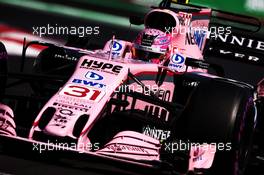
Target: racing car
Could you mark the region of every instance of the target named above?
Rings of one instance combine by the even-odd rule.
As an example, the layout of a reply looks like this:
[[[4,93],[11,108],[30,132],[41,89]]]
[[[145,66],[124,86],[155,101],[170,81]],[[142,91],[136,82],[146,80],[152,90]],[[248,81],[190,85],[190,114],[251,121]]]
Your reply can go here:
[[[209,25],[209,17],[212,10],[194,7],[190,10],[170,8],[172,2],[163,0],[159,7],[151,10],[144,18],[144,29],[133,42],[113,38],[108,41],[103,49],[90,50],[44,42],[36,41],[25,44],[23,49],[21,71],[26,58],[26,50],[32,45],[40,45],[44,48],[36,59],[32,70],[35,75],[23,74],[15,77],[27,81],[34,92],[30,99],[35,98],[41,105],[41,109],[33,112],[33,116],[21,121],[26,129],[16,128],[19,122],[8,105],[0,105],[1,138],[7,138],[33,144],[45,145],[46,149],[51,144],[58,149],[62,149],[65,153],[70,152],[82,153],[88,156],[101,157],[115,161],[126,162],[143,167],[157,167],[172,174],[244,174],[249,159],[253,136],[258,116],[255,94],[255,88],[251,85],[224,77],[222,67],[203,61],[203,51],[206,39],[205,27]],[[1,83],[1,87],[7,87],[5,77],[13,75],[3,68]],[[4,55],[1,59],[1,66],[5,66],[7,59]],[[207,69],[214,69],[215,75],[207,73]],[[1,98],[6,98],[5,88],[1,92]],[[202,27],[197,33],[189,28]],[[179,33],[179,28],[184,28],[187,33]],[[1,54],[6,55],[4,47]],[[69,145],[75,145],[74,149]]]

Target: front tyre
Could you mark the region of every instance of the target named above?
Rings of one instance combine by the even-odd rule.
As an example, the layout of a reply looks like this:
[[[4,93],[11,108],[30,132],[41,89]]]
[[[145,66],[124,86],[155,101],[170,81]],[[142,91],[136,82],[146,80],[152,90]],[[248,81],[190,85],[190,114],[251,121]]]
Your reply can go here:
[[[253,101],[253,89],[247,86],[221,79],[212,79],[206,82],[201,82],[191,95],[182,116],[179,121],[175,122],[173,138],[174,137],[185,140],[189,140],[193,143],[209,143],[224,144],[226,145],[230,143],[231,147],[225,147],[226,150],[217,150],[213,164],[209,171],[209,174],[218,175],[243,175],[250,155],[251,146],[255,125],[256,118],[255,115],[255,105]]]

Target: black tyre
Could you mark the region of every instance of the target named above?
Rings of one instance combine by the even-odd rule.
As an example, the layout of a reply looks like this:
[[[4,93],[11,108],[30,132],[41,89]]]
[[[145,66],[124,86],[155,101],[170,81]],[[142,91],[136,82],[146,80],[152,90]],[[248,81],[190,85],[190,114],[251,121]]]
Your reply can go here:
[[[255,125],[255,111],[253,99],[253,92],[251,88],[247,86],[238,84],[224,80],[213,79],[209,81],[200,83],[198,87],[194,91],[190,97],[179,121],[175,122],[174,128],[176,128],[175,132],[172,136],[177,138],[190,141],[196,143],[214,143],[218,144],[221,143],[226,144],[231,143],[231,150],[222,151],[218,150],[215,157],[212,168],[209,170],[209,174],[218,175],[242,175],[245,170],[249,156]]]
[[[59,76],[70,77],[74,70],[76,61],[72,61],[67,59],[68,58],[67,54],[64,49],[55,47],[49,47],[40,52],[34,63],[33,70],[36,74],[53,76]],[[34,92],[39,95],[44,96],[48,96],[52,95],[57,92],[58,88],[59,88],[66,82],[47,82],[39,81],[35,80],[37,81],[31,82],[31,86]]]
[[[48,107],[43,113],[39,121],[39,127],[41,130],[45,129],[45,128],[51,120],[54,115],[56,111],[56,109],[52,107]]]

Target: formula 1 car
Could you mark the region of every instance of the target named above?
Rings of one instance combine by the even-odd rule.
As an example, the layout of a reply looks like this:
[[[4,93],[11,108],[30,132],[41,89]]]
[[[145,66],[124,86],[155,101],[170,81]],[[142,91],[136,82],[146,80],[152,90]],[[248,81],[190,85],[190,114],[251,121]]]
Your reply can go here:
[[[252,146],[252,141],[258,115],[254,87],[246,83],[224,78],[222,69],[218,66],[207,62],[203,60],[202,54],[207,36],[203,33],[194,34],[191,32],[174,36],[167,33],[172,39],[171,49],[165,51],[169,56],[158,63],[154,62],[149,62],[144,59],[133,59],[133,43],[113,38],[107,42],[103,50],[89,50],[36,41],[24,45],[22,58],[21,71],[23,71],[27,48],[34,44],[45,48],[35,61],[31,74],[27,73],[11,74],[6,69],[7,55],[3,47],[1,51],[1,94],[2,102],[9,105],[0,104],[0,142],[6,150],[13,148],[9,143],[16,143],[35,146],[28,153],[32,153],[34,149],[40,152],[59,150],[66,154],[70,152],[89,157],[98,157],[116,162],[133,164],[140,167],[157,168],[163,172],[174,174],[244,174],[249,159]],[[179,27],[208,27],[210,10],[196,7],[188,10],[171,8],[167,3],[171,1],[162,1],[160,7],[152,9],[145,17],[144,23],[146,30],[153,32],[173,27],[173,32]],[[8,95],[8,88],[21,83],[27,82],[32,91],[28,97],[15,95]],[[154,42],[155,37],[149,33],[144,42]],[[216,76],[205,72],[209,69],[214,69]],[[7,80],[6,77],[19,79],[19,82]],[[11,106],[18,116],[14,117]],[[160,41],[165,41],[164,36]]]

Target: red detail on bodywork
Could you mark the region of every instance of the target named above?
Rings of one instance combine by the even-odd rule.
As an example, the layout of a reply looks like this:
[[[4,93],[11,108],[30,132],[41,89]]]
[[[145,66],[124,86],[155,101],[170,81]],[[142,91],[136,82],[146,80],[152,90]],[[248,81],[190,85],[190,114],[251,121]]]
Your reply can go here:
[[[33,124],[34,127],[38,126],[39,122],[39,119],[37,122],[36,120]]]
[[[0,40],[4,40],[13,42],[23,45],[24,41],[22,41],[18,39],[11,38],[7,37],[0,37]],[[29,47],[36,49],[40,50],[40,51],[48,47],[44,46],[36,45],[32,45]],[[28,43],[27,41],[26,44]]]

